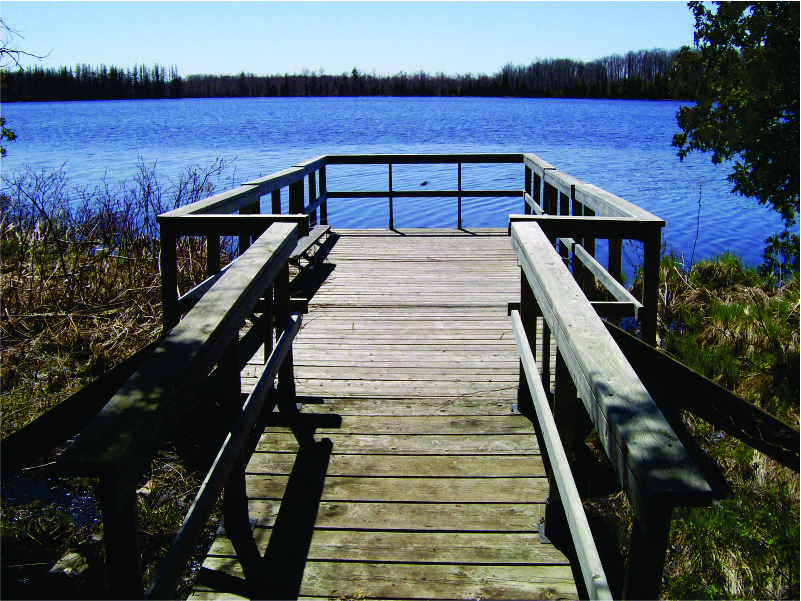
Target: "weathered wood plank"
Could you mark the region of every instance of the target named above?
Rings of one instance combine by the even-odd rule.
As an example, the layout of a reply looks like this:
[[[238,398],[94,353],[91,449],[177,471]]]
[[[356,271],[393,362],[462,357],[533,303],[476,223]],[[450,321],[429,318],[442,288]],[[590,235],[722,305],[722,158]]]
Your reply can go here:
[[[328,426],[322,421],[315,431],[320,435],[357,433],[361,434],[395,434],[399,435],[414,434],[464,435],[473,434],[480,435],[533,434],[533,427],[529,419],[521,415],[489,416],[480,415],[466,416],[443,416],[433,415],[425,417],[395,417],[390,420],[377,419],[373,416],[358,416],[348,415],[342,417],[335,426]],[[267,427],[271,428],[286,420],[279,412],[267,418]]]
[[[457,500],[462,502],[489,503],[502,498],[504,502],[522,503],[547,497],[548,483],[545,478],[492,478],[490,483],[481,478],[431,478],[407,477],[402,479],[387,477],[349,477],[327,476],[323,486],[321,500],[330,501],[391,502],[405,503],[424,502],[450,502]],[[288,480],[287,476],[248,475],[246,479],[249,499],[281,499],[285,493]]]
[[[391,531],[315,530],[307,554],[309,560],[333,561],[459,563],[480,564],[506,564],[539,566],[548,565],[569,565],[564,555],[552,545],[541,544],[538,533],[407,532]],[[224,558],[234,556],[233,548],[228,539],[220,536],[209,551],[209,555]],[[253,533],[261,550],[266,549],[272,529],[258,527]],[[299,553],[295,549],[286,548],[287,559]]]
[[[369,594],[369,598],[446,599],[453,597],[453,591],[458,590],[463,598],[482,599],[536,598],[563,599],[572,599],[577,597],[570,566],[496,566],[436,564],[405,564],[317,562],[310,561],[305,564],[300,595],[328,598],[332,593],[331,583],[337,583],[336,594],[352,594],[359,590]],[[214,567],[241,578],[241,569],[235,560],[220,558]],[[280,573],[280,564],[275,570]]]
[[[347,455],[333,454],[330,459],[326,475],[331,476],[406,477],[438,477],[442,476],[471,478],[516,477],[544,477],[545,473],[539,456],[534,455],[516,456],[478,456],[472,455],[456,456],[425,456]],[[289,475],[295,462],[294,455],[263,452],[256,452],[251,458],[247,468],[247,473],[253,475]]]
[[[530,434],[522,434],[499,436],[453,435],[446,436],[429,434],[403,435],[336,434],[332,433],[324,436],[332,441],[334,452],[344,454],[425,455],[459,455],[470,454],[517,455],[540,455],[536,438]],[[293,435],[288,432],[266,432],[258,442],[256,450],[283,453],[297,453],[299,446]]]

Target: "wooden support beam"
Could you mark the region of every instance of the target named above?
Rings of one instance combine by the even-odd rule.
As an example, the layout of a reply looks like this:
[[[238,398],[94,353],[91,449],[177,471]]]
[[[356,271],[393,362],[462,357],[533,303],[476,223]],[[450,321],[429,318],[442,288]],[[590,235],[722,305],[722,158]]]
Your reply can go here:
[[[521,222],[533,222],[538,223],[545,233],[556,238],[569,237],[576,239],[581,239],[589,237],[602,239],[617,238],[643,240],[654,225],[635,218],[623,217],[608,217],[586,214],[582,216],[565,216],[551,214],[546,205],[545,207],[546,215],[510,215],[510,223]]]
[[[680,363],[673,358],[625,332],[612,324],[605,322],[605,326],[643,383],[657,402],[674,404],[690,412],[719,429],[740,440],[793,471],[799,473],[799,443],[801,436],[797,430]]]
[[[177,238],[174,228],[166,224],[160,224],[159,240],[160,248],[159,261],[161,280],[162,320],[162,331],[165,333],[172,329],[179,321],[179,316],[177,308],[178,295],[177,276],[177,252],[176,248]]]
[[[103,539],[105,551],[105,567],[108,593],[111,599],[142,599],[144,591],[142,583],[138,539],[137,497],[134,486],[112,473],[99,478],[98,493],[103,521]]]

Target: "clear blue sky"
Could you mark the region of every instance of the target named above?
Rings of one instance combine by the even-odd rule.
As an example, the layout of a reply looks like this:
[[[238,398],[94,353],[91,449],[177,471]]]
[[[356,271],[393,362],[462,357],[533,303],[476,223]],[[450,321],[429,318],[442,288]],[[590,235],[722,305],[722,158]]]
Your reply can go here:
[[[401,72],[496,73],[504,64],[527,65],[538,59],[559,58],[590,60],[626,51],[658,48],[673,49],[692,44],[694,19],[684,2],[548,2],[544,1],[388,2],[225,2],[221,1],[43,2],[2,0],[0,14],[6,25],[20,33],[10,42],[15,48],[47,57],[38,63],[45,67],[104,64],[127,68],[136,64],[177,66],[180,75],[253,73],[257,75],[299,73],[306,69],[336,74],[358,67],[360,71],[385,75]]]

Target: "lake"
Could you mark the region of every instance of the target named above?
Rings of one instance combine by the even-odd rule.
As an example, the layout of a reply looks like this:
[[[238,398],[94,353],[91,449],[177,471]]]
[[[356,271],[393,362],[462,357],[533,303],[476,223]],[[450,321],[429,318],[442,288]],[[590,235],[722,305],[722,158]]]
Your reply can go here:
[[[665,219],[664,241],[689,260],[697,234],[696,260],[730,250],[750,264],[759,264],[764,238],[783,229],[780,218],[754,201],[730,193],[727,165],[713,165],[708,155],[692,155],[680,163],[670,139],[679,130],[674,116],[682,103],[669,101],[593,100],[588,99],[331,97],[325,98],[245,98],[2,104],[3,115],[18,136],[1,163],[3,176],[11,176],[28,166],[37,171],[64,168],[73,184],[82,186],[133,179],[140,157],[147,164],[157,163],[159,175],[171,178],[190,165],[209,166],[217,157],[233,162],[217,192],[320,154],[381,153],[532,152],[564,172],[609,191]],[[396,200],[395,227],[455,227],[455,200]],[[386,201],[347,201],[330,202],[329,221],[333,227],[386,227]],[[484,199],[480,202],[465,202],[464,227],[505,226],[509,212],[522,213],[522,201]],[[409,190],[427,180],[435,188],[456,188],[456,167],[428,168],[418,166],[393,168],[393,188]],[[487,168],[465,165],[465,188],[522,188],[522,165]],[[386,166],[354,174],[329,170],[329,189],[385,189]],[[701,198],[701,228],[695,228]]]

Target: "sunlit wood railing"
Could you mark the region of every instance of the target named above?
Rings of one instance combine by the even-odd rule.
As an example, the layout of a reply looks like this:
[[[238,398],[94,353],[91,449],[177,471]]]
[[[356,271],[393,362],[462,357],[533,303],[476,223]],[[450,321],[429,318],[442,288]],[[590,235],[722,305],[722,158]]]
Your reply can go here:
[[[513,327],[521,356],[521,384],[518,405],[522,413],[533,409],[548,447],[550,484],[549,503],[545,518],[549,538],[569,526],[579,555],[589,593],[593,597],[599,574],[592,549],[579,546],[583,509],[572,482],[576,476],[575,451],[587,435],[580,425],[587,414],[621,486],[631,505],[634,518],[623,598],[641,599],[658,598],[669,537],[672,509],[677,506],[699,506],[711,504],[714,492],[685,449],[577,283],[563,264],[563,260],[538,222],[512,222],[512,240],[521,268],[521,298],[519,311],[512,311]],[[537,369],[531,344],[536,340],[537,318],[541,316],[543,329],[551,334],[556,347],[555,373],[551,374],[551,338],[542,336],[541,370]],[[566,453],[553,453],[549,439],[561,441]],[[545,393],[553,383],[553,397],[550,401]]]

